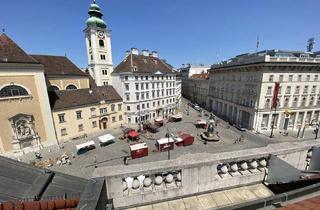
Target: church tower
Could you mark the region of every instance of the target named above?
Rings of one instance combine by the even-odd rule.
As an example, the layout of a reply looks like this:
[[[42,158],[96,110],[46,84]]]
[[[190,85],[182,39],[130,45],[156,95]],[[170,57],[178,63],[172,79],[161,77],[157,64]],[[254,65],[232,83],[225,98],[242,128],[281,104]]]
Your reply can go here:
[[[111,76],[113,69],[112,55],[111,48],[111,44],[110,31],[105,23],[102,19],[103,15],[99,7],[94,0],[91,5],[88,13],[90,17],[86,21],[87,28],[84,30],[86,42],[88,61],[88,67],[90,75],[92,76],[98,86],[108,85],[112,85]]]

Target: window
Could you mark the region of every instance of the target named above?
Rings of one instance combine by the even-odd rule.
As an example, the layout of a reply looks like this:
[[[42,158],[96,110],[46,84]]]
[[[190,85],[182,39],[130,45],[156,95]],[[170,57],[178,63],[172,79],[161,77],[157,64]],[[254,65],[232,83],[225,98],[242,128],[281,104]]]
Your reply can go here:
[[[269,75],[269,82],[273,82],[274,76],[275,75]]]
[[[289,105],[289,98],[285,98],[284,103],[284,107],[288,107]]]
[[[118,111],[121,111],[122,109],[122,104],[118,104]]]
[[[104,41],[103,40],[99,40],[99,45],[100,47],[104,47]]]
[[[139,98],[139,94],[136,94],[136,99],[138,102]]]
[[[91,41],[92,40],[88,39],[89,47],[91,47]]]
[[[107,108],[100,108],[100,114],[102,115],[107,113]]]
[[[298,81],[301,81],[302,77],[302,75],[298,75]]]
[[[137,105],[137,110],[140,110],[140,105]]]
[[[285,95],[286,94],[291,94],[291,86],[287,86],[286,89]]]
[[[154,80],[154,76],[152,76],[151,79]]]
[[[283,75],[279,75],[279,81],[282,82],[284,77]]]
[[[317,104],[318,105],[320,105],[320,97],[318,97]]]
[[[155,89],[155,86],[153,82],[152,85],[152,89]]]
[[[84,129],[83,128],[83,124],[79,124],[78,127],[79,132],[83,131]]]
[[[102,69],[102,74],[105,75],[109,74],[108,73],[108,70],[104,69],[103,71]]]
[[[92,128],[98,127],[97,126],[97,121],[92,121]]]
[[[303,107],[306,106],[306,99],[307,98],[303,97],[301,103],[302,108]]]
[[[116,122],[116,117],[112,117],[112,121],[113,123]]]
[[[312,90],[311,93],[315,93],[316,91],[316,86],[312,86]]]
[[[77,88],[75,85],[71,84],[67,86],[66,89],[67,90],[76,90]]]
[[[119,115],[119,121],[122,121],[123,120],[123,116],[121,115]]]
[[[130,125],[131,121],[131,118],[129,116],[128,118],[128,122]]]
[[[125,76],[125,81],[128,81],[128,76]]]
[[[141,100],[144,100],[144,93],[141,93]]]
[[[126,94],[126,101],[130,101],[130,95],[128,94]]]
[[[149,87],[149,83],[146,83],[146,88],[148,91]]]
[[[144,83],[141,83],[141,90],[144,90]]]
[[[304,88],[303,93],[306,94],[308,93],[308,86],[304,86]]]
[[[313,106],[314,104],[314,97],[311,97],[309,102],[309,106]]]
[[[148,80],[148,76],[145,76],[145,79]]]
[[[146,99],[149,99],[149,92],[146,92]]]
[[[61,136],[66,136],[67,135],[67,131],[66,128],[62,128],[61,131]]]
[[[292,82],[293,80],[293,75],[289,75],[289,81]]]
[[[130,106],[127,106],[127,111],[130,111]]]
[[[314,81],[318,81],[318,75],[315,75],[314,77]]]
[[[9,97],[20,96],[29,95],[27,91],[27,90],[20,86],[16,85],[10,85],[3,87],[0,91],[0,97]]]
[[[129,91],[129,84],[125,84],[125,90],[128,91]]]
[[[292,105],[292,107],[297,107],[298,98],[294,98]]]
[[[105,60],[106,58],[104,54],[100,54],[100,58],[101,60]]]
[[[145,104],[142,104],[142,109],[145,109]]]
[[[105,82],[104,80],[103,84],[104,86],[108,86],[108,82]]]
[[[59,91],[59,87],[58,87],[54,85],[51,85],[48,87],[48,91]]]
[[[76,111],[76,114],[77,120],[82,119],[82,111]]]
[[[58,114],[59,119],[59,123],[67,122],[65,120],[65,114]]]
[[[90,109],[91,111],[91,116],[93,116],[91,117],[96,116],[96,108],[92,108]]]
[[[307,75],[306,80],[306,81],[310,81],[310,75]]]
[[[155,107],[155,102],[153,102],[153,107]]]
[[[138,80],[138,76],[135,76],[135,80]]]
[[[266,99],[265,106],[265,108],[270,108],[270,99]]]
[[[271,95],[272,93],[272,86],[268,86],[267,93],[267,95]]]
[[[299,94],[300,92],[300,86],[296,86],[295,93],[295,94]]]
[[[136,90],[139,90],[139,84],[137,83],[134,85],[136,86]]]
[[[115,110],[115,105],[113,103],[111,106],[111,111],[114,112]]]
[[[143,76],[140,76],[140,79],[143,80]]]
[[[146,106],[147,106],[148,109],[149,107],[149,103],[148,102]]]

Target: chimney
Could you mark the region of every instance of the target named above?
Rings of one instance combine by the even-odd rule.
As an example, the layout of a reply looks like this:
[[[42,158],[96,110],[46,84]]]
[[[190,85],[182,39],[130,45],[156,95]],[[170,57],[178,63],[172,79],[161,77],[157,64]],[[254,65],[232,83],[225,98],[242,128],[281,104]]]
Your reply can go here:
[[[126,57],[130,54],[130,50],[127,50],[125,53],[125,57]]]
[[[136,48],[131,48],[131,53],[135,55],[138,55],[139,53],[138,49]]]
[[[152,51],[150,54],[151,58],[152,57],[158,58],[158,52],[156,51]]]
[[[141,53],[143,56],[148,56],[149,54],[148,50],[144,49],[143,49]]]

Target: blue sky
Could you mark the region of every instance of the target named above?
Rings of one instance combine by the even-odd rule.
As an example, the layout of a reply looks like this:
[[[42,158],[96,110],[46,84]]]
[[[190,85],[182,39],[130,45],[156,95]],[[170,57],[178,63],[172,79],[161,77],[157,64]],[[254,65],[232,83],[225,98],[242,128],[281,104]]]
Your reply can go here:
[[[260,49],[278,49],[305,50],[306,40],[312,36],[316,38],[315,50],[320,50],[320,29],[319,25],[320,15],[319,11],[320,5],[320,0],[201,0],[97,0],[104,14],[104,20],[112,31],[112,43],[113,61],[116,66],[124,57],[124,52],[131,47],[158,51],[161,58],[165,59],[174,66],[178,67],[183,63],[200,63],[211,64],[223,59],[229,58],[238,54],[255,51],[257,34],[260,38]],[[82,31],[85,27],[85,22],[88,17],[87,11],[92,0],[17,0],[13,1],[3,0],[1,4],[0,15],[0,28],[5,27],[7,34],[12,38],[25,50],[30,53],[39,54],[67,55],[70,59],[80,67],[87,67],[87,61],[84,36]]]

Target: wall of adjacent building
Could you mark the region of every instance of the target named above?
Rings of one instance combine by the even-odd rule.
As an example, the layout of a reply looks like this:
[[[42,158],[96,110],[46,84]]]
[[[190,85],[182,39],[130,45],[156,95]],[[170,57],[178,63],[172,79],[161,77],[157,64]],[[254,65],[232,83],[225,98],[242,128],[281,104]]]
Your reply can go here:
[[[27,96],[0,98],[0,126],[1,130],[0,134],[1,138],[0,147],[0,152],[4,153],[9,152],[13,152],[13,147],[12,143],[13,137],[13,129],[8,119],[18,114],[32,115],[34,117],[35,131],[40,137],[40,141],[44,146],[54,144],[56,143],[55,135],[51,113],[44,76],[43,69],[36,65],[23,65],[23,64],[15,66],[8,64],[2,64],[0,67],[0,89],[5,86],[11,84],[20,86],[26,89],[31,94]]]
[[[60,143],[70,140],[74,138],[83,137],[83,136],[93,134],[98,132],[104,130],[100,122],[101,119],[106,118],[107,120],[107,129],[119,127],[124,123],[123,119],[124,119],[123,111],[124,107],[122,102],[115,102],[113,103],[108,103],[89,105],[81,107],[75,107],[70,109],[60,110],[59,111],[55,110],[52,112],[57,138]],[[107,114],[101,114],[100,111],[101,108],[107,108]],[[60,114],[64,115],[65,122],[60,122],[59,117]],[[81,111],[81,119],[77,119],[77,111]],[[66,135],[62,135],[61,129],[66,129]],[[112,105],[114,105],[115,109],[114,111],[110,110]],[[83,125],[83,130],[79,130],[79,125]],[[119,110],[117,105],[121,105],[121,109]],[[93,126],[93,122],[96,122],[96,126]],[[92,112],[91,109],[95,109],[95,112]],[[112,121],[113,117],[115,118],[115,122]]]
[[[88,77],[71,77],[68,76],[64,77],[57,77],[53,78],[51,77],[47,77],[47,78],[49,82],[48,86],[53,85],[51,86],[55,86],[59,88],[59,90],[66,90],[66,87],[69,85],[74,85],[79,89],[89,88],[89,81]]]

